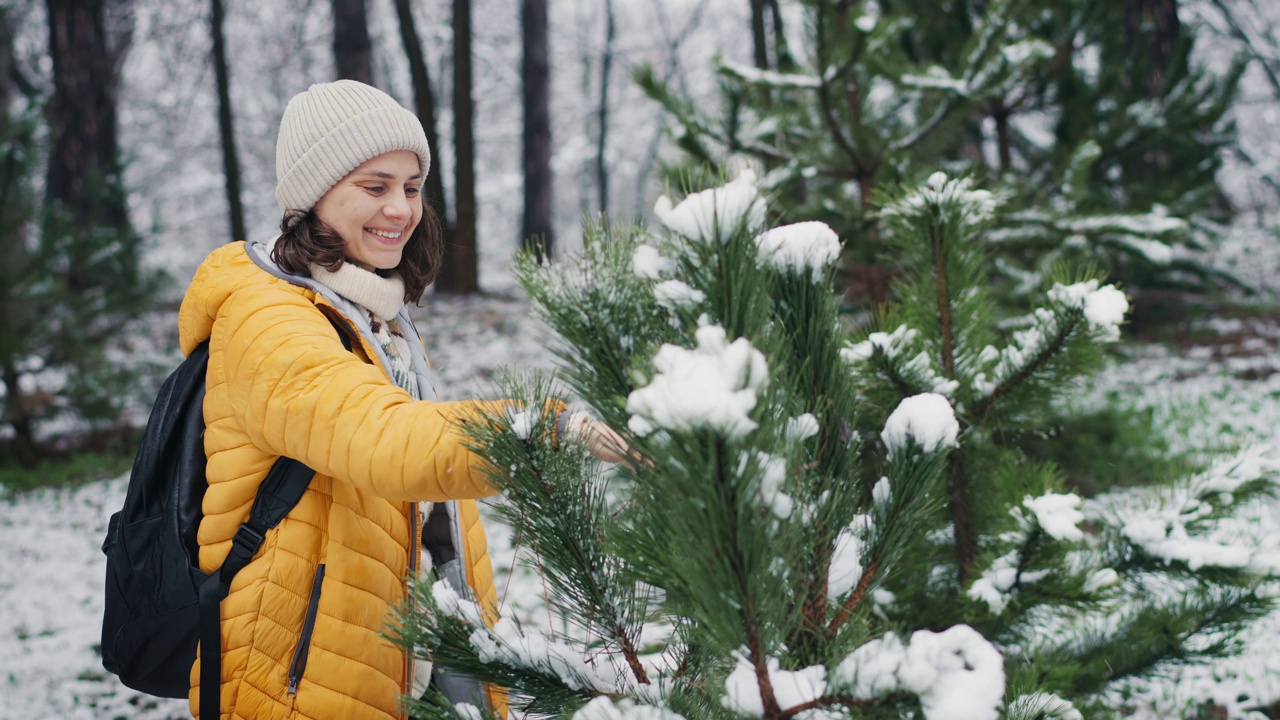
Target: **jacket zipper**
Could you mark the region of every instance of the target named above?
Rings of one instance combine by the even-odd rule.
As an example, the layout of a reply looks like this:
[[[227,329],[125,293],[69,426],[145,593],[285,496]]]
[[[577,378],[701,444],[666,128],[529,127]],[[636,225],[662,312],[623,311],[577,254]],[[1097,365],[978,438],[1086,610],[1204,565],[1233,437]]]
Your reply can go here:
[[[421,527],[418,502],[410,502],[410,524],[411,532],[408,556],[408,574],[406,580],[406,593],[410,610],[409,617],[416,617],[415,598],[411,584],[417,575],[421,546],[420,535]],[[406,695],[412,692],[413,676],[413,659],[411,651],[406,651],[404,666],[405,677],[403,691]]]
[[[289,695],[296,695],[299,683],[303,675],[308,659],[311,640],[318,611],[322,583],[325,572],[325,564],[321,563],[317,567],[310,598],[299,643],[294,654],[288,670],[288,687],[287,691]]]

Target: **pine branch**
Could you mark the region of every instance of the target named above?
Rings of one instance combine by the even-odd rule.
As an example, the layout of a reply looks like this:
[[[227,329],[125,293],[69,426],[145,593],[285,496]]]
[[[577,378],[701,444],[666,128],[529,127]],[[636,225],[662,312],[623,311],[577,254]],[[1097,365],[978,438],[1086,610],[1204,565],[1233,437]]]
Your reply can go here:
[[[1184,644],[1196,635],[1234,622],[1236,616],[1242,608],[1257,600],[1249,596],[1243,596],[1233,601],[1214,608],[1197,619],[1191,627],[1180,631],[1169,623],[1165,623],[1158,634],[1148,632],[1144,633],[1148,647],[1145,655],[1135,658],[1128,664],[1107,664],[1109,682],[1148,674],[1161,665],[1167,663],[1187,662],[1202,654],[1187,648]],[[1204,652],[1205,656],[1212,656],[1213,652]]]
[[[1029,566],[1033,548],[1035,544],[1039,541],[1044,534],[1042,528],[1037,524],[1027,536],[1019,551],[1018,563],[1015,570],[1014,581],[1010,589],[1011,591],[1021,589],[1022,587],[1022,576]]]
[[[826,707],[842,707],[849,708],[869,706],[878,703],[881,699],[860,699],[849,696],[831,696],[827,695],[795,706],[786,710],[779,716],[779,720],[793,717],[801,713]]]
[[[638,683],[643,684],[649,684],[650,681],[644,668],[639,659],[638,654],[630,638],[622,628],[614,626],[617,634],[616,639],[620,644],[624,656],[630,668]]]
[[[842,605],[841,609],[828,625],[828,632],[833,634],[845,623],[869,590],[880,567],[879,559],[869,562],[858,583]]]
[[[948,467],[949,508],[952,519],[959,582],[962,587],[967,583],[968,574],[976,558],[976,539],[974,535],[968,493],[968,479],[965,474],[960,455],[957,451],[948,457]]]
[[[781,710],[775,695],[767,663],[767,658],[763,651],[754,627],[748,624],[746,629],[748,652],[755,671],[765,718],[777,718],[781,716]]]
[[[1072,309],[1057,324],[1056,331],[1051,342],[1043,346],[1030,362],[1025,364],[1015,373],[1003,381],[986,398],[979,402],[973,413],[973,417],[981,418],[984,424],[989,413],[1000,400],[1014,391],[1060,353],[1064,349],[1069,338],[1084,317],[1082,309]]]
[[[500,460],[495,466],[509,466],[513,470],[508,474],[490,467],[489,480],[494,486],[503,489],[520,514],[500,511],[512,525],[526,534],[532,545],[556,567],[550,581],[560,593],[573,597],[585,605],[581,622],[590,624],[607,644],[617,644],[637,682],[648,685],[649,680],[627,628],[612,604],[616,594],[611,584],[616,572],[601,560],[606,556],[591,541],[599,537],[597,513],[593,509],[593,494],[589,479],[575,487],[572,480],[585,480],[579,475],[566,475],[571,481],[565,488],[554,487],[539,456],[547,450],[535,430],[541,431],[555,422],[545,409],[537,424],[520,438],[511,430],[511,419],[506,416],[489,416],[486,422],[473,424],[471,431],[473,446]],[[525,405],[550,407],[542,397],[545,393],[535,391]],[[580,447],[562,447],[560,451],[582,457]],[[565,520],[572,525],[588,528],[585,533],[576,527],[563,528]],[[557,455],[556,461],[574,455]]]
[[[924,391],[924,389],[910,383],[906,376],[902,374],[885,351],[878,347],[874,350],[873,359],[878,360],[882,374],[886,377],[901,397],[909,397]]]
[[[948,291],[948,277],[946,268],[944,240],[941,226],[937,221],[938,208],[933,207],[934,216],[930,228],[930,239],[933,256],[934,274],[938,315],[942,348],[941,364],[946,377],[951,380],[955,378],[954,355],[954,342],[951,313],[951,303]]]
[[[896,153],[911,149],[931,133],[961,104],[954,95],[940,106],[936,112],[926,121],[918,126],[916,130],[904,137],[890,144],[890,151]]]

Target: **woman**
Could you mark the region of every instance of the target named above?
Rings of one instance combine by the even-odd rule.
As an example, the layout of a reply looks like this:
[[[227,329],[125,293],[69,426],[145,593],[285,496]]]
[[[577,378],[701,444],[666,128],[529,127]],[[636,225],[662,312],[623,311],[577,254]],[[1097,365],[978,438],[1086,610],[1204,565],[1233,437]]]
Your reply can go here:
[[[457,420],[498,406],[474,401],[437,402],[427,379],[427,361],[405,304],[419,299],[440,265],[438,226],[419,195],[431,158],[421,123],[386,94],[358,82],[317,84],[290,100],[282,119],[277,146],[277,199],[284,216],[281,235],[270,243],[235,243],[219,248],[202,263],[181,305],[180,334],[184,353],[211,339],[205,405],[208,490],[199,532],[201,569],[219,568],[264,476],[278,456],[295,457],[317,472],[305,495],[234,582],[221,608],[222,659],[221,710],[223,718],[401,718],[399,695],[423,690],[427,676],[402,650],[380,637],[395,605],[405,600],[408,579],[434,558],[492,614],[497,605],[490,561],[474,498],[495,494],[457,427]],[[612,460],[603,426],[573,422],[599,456]],[[190,708],[199,714],[199,659],[191,671]],[[506,708],[491,695],[489,701],[502,717]]]

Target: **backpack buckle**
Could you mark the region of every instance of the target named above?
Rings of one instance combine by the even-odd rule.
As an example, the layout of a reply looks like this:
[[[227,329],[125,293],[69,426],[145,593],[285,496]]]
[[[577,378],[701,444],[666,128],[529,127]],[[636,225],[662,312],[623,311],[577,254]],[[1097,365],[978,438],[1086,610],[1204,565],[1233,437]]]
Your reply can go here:
[[[261,546],[265,539],[264,535],[258,532],[246,523],[241,525],[236,534],[232,540],[234,553],[243,557],[247,560],[251,558]]]

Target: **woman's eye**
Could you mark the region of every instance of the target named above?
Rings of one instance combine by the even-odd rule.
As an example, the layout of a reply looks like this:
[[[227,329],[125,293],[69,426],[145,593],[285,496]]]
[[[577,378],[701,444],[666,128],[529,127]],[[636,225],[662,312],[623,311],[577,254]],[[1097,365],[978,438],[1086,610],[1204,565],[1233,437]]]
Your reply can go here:
[[[381,185],[366,185],[365,188],[368,192],[375,194],[380,194],[385,191],[385,187]]]
[[[413,197],[418,195],[420,191],[418,187],[414,186],[409,186],[405,188],[405,192],[406,196]]]

